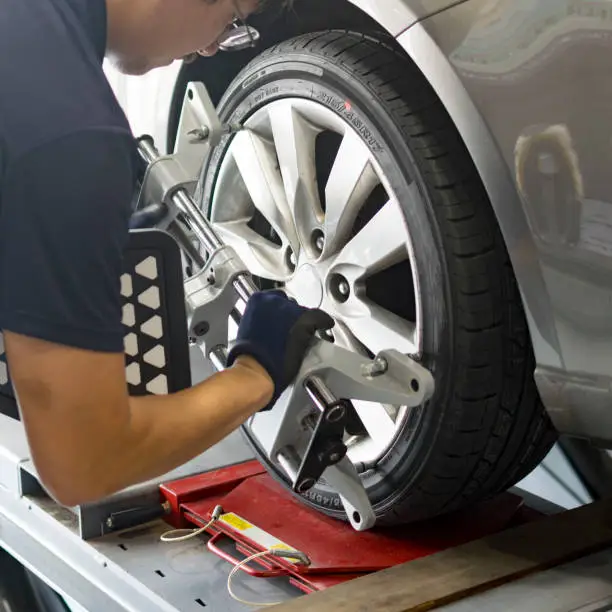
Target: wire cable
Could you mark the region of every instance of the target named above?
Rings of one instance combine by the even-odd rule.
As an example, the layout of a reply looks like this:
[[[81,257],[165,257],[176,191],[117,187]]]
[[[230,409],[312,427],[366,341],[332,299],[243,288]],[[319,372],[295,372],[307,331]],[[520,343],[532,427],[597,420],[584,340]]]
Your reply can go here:
[[[229,573],[227,581],[227,588],[230,596],[236,601],[245,605],[257,607],[270,607],[278,605],[285,602],[253,602],[239,597],[234,591],[232,585],[232,581],[236,574],[245,566],[249,563],[255,560],[266,556],[277,557],[295,558],[304,563],[310,563],[308,557],[299,551],[291,551],[269,550],[258,552],[246,558],[235,565]],[[210,521],[202,527],[193,529],[175,529],[164,532],[160,537],[161,541],[166,543],[181,542],[189,540],[198,536],[207,530],[220,518],[224,511],[221,506],[216,506],[213,511]]]
[[[232,587],[232,580],[238,571],[239,571],[246,565],[252,561],[265,556],[274,554],[270,550],[267,550],[253,554],[234,566],[228,577],[227,584],[227,588],[230,595],[234,600],[245,605],[260,607],[269,607],[279,605],[285,602],[272,602],[268,603],[262,602],[254,602],[243,599],[236,595]]]
[[[212,514],[211,519],[207,524],[200,528],[190,529],[177,529],[166,531],[160,536],[160,540],[167,543],[187,541],[200,535],[212,526],[220,517],[223,512],[222,506],[216,506]]]

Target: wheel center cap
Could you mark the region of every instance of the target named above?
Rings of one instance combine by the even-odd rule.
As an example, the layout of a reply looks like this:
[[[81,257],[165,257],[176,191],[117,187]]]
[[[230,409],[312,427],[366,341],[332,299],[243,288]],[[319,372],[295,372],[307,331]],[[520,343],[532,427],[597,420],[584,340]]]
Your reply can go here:
[[[295,274],[293,279],[288,284],[288,288],[300,305],[309,308],[317,308],[321,306],[323,298],[323,290],[322,283],[314,267],[309,264],[305,264],[298,269]]]

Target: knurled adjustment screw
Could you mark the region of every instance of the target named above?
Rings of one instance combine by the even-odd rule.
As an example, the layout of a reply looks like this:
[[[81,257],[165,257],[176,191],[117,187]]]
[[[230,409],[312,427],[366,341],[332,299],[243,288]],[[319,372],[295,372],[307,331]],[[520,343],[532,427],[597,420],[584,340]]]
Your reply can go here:
[[[362,375],[365,377],[375,377],[380,376],[384,374],[388,371],[389,365],[386,359],[382,357],[377,357],[371,363],[362,365]]]
[[[190,137],[189,140],[190,143],[194,143],[201,142],[207,140],[210,135],[210,131],[207,126],[203,126],[192,130],[186,133]]]

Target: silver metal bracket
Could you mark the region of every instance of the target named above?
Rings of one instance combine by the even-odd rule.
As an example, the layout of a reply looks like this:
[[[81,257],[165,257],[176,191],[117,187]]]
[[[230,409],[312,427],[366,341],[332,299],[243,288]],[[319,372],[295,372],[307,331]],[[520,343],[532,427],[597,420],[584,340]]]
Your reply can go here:
[[[209,150],[217,146],[224,135],[230,134],[241,130],[242,126],[222,123],[212,102],[204,84],[200,82],[189,82],[187,87],[180,116],[174,154],[190,176],[199,178],[205,158]]]
[[[193,342],[199,346],[205,357],[209,357],[211,352],[218,347],[226,347],[228,340],[228,324],[230,315],[240,297],[235,287],[235,281],[242,275],[248,272],[241,260],[232,247],[224,246],[213,252],[200,272],[185,282],[185,293],[188,317],[189,335]]]
[[[181,155],[184,151],[191,150],[200,143],[207,142],[210,147],[216,146],[220,141],[223,131],[223,126],[204,84],[200,82],[189,82],[183,100],[183,104],[179,121],[177,137],[175,148],[175,153]],[[194,172],[199,173],[202,165],[193,168]],[[201,150],[205,153],[205,147],[201,146]]]
[[[179,211],[171,205],[173,196],[181,190],[193,198],[205,158],[211,148],[217,146],[224,135],[239,131],[242,127],[222,123],[203,83],[191,82],[187,87],[182,106],[174,152],[169,155],[163,155],[149,161],[136,209],[142,209],[148,205],[162,203],[168,205],[168,215],[156,225],[161,229],[167,229],[174,220]]]
[[[247,424],[248,433],[273,462],[287,475],[297,493],[306,493],[315,483],[299,483],[299,469],[312,438],[313,403],[306,381],[314,379],[322,381],[335,397],[347,400],[362,400],[409,407],[420,406],[432,396],[434,389],[434,379],[429,371],[409,357],[395,350],[381,351],[374,360],[362,356],[329,342],[321,341],[316,343],[306,356],[295,383],[282,396],[270,412],[256,414]],[[361,531],[371,528],[375,522],[375,514],[357,470],[345,456],[337,463],[326,468],[320,479],[338,493],[349,521],[356,530]]]

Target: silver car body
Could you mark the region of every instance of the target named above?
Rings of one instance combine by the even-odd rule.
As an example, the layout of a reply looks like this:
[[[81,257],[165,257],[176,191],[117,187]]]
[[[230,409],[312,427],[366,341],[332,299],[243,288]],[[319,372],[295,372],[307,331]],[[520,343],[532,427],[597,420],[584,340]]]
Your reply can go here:
[[[612,446],[612,398],[612,135],[609,118],[612,108],[612,74],[609,68],[612,46],[612,0],[334,0],[334,5],[352,5],[394,36],[436,91],[460,133],[481,176],[503,234],[523,298],[537,361],[536,379],[545,404],[559,431],[582,436],[607,446]],[[108,74],[136,132],[153,134],[162,149],[169,148],[168,125],[175,108],[174,92],[182,86],[183,67],[179,62],[137,80],[116,75],[109,66]]]

